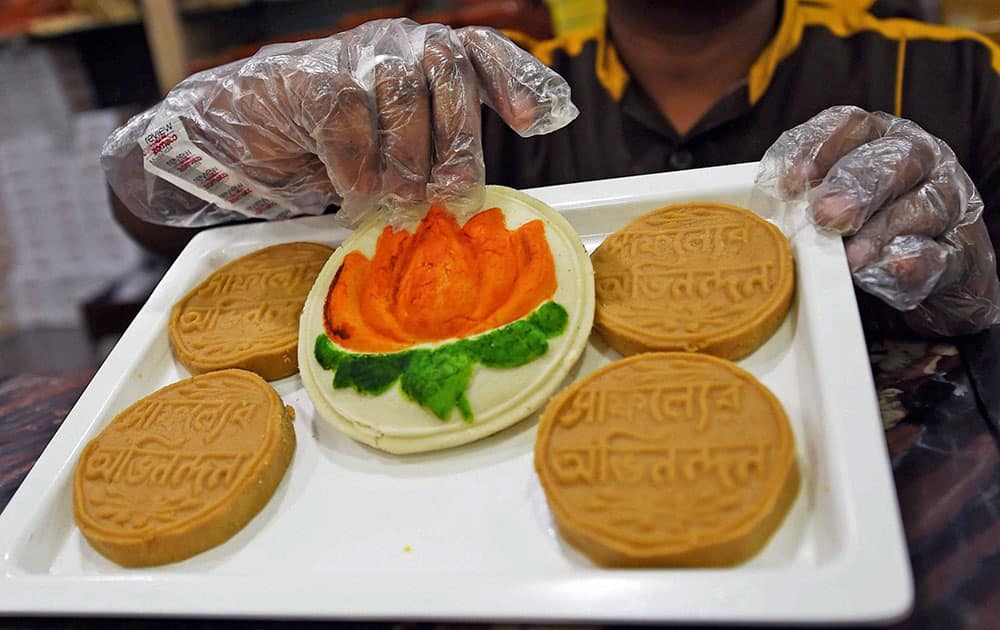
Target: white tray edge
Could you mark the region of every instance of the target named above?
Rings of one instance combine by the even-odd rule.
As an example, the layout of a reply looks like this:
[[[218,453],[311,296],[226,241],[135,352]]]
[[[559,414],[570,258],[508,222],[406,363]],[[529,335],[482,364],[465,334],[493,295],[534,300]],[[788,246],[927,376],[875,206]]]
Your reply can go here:
[[[12,574],[6,551],[0,601],[1,614],[65,614],[308,617],[367,619],[467,619],[517,621],[650,621],[661,611],[654,600],[672,595],[669,585],[646,586],[649,605],[623,610],[612,605],[624,595],[634,602],[636,585],[628,572],[609,571],[606,577],[582,579],[560,584],[500,580],[464,606],[460,617],[449,614],[452,594],[411,590],[412,585],[381,581],[380,599],[392,600],[391,613],[371,607],[372,594],[363,589],[368,580],[359,581],[360,590],[338,585],[338,598],[331,598],[329,585],[301,584],[282,602],[274,602],[274,584],[266,579],[224,579],[240,593],[239,601],[223,602],[204,596],[213,578],[150,580],[135,584],[123,579],[85,580]],[[686,616],[669,620],[768,622],[825,621],[889,621],[906,615],[913,603],[912,576],[859,318],[853,301],[839,300],[846,292],[853,295],[839,239],[828,238],[826,264],[843,264],[843,272],[821,286],[800,283],[854,339],[855,344],[817,334],[821,353],[843,358],[817,367],[828,372],[823,380],[835,385],[824,394],[822,404],[829,417],[841,420],[829,425],[829,437],[879,465],[876,470],[863,471],[850,468],[840,471],[851,483],[847,503],[857,542],[839,562],[799,582],[793,606],[762,615],[757,599],[784,585],[779,571],[756,571],[739,598],[718,599],[716,611],[704,605]],[[141,357],[131,349],[143,345],[144,331],[168,312],[171,305],[165,288],[172,277],[182,277],[198,257],[208,255],[237,233],[251,240],[260,229],[274,242],[303,239],[302,226],[328,225],[329,217],[316,217],[281,223],[226,227],[202,232],[191,241],[95,376],[0,518],[0,541],[5,551],[21,532],[18,527],[56,489],[46,484],[67,474],[90,426],[99,420],[95,415],[120,388],[117,376],[127,372]],[[635,190],[668,186],[684,189],[716,185],[721,181],[752,179],[755,163],[527,190],[558,209],[582,198],[593,204],[635,200]],[[699,571],[686,576],[683,592],[702,587],[709,601],[725,571]],[[553,615],[553,607],[570,590],[588,593],[590,605]],[[863,397],[846,385],[860,373],[866,375],[866,391]],[[125,583],[130,597],[110,603],[117,584]],[[858,509],[863,504],[882,505],[888,514]],[[888,565],[891,579],[885,580]]]

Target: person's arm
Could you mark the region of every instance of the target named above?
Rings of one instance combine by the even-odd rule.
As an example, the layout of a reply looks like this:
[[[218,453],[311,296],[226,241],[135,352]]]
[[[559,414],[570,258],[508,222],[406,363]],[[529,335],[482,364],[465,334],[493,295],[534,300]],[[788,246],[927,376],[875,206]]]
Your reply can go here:
[[[486,102],[522,137],[549,132],[570,122],[577,115],[564,80],[494,29],[472,27],[456,30],[440,25],[420,25],[404,19],[374,21],[325,39],[266,47],[250,58],[191,76],[171,91],[160,104],[129,121],[108,139],[101,160],[112,189],[133,214],[147,222],[189,227],[210,225],[243,215],[270,218],[299,213],[319,214],[332,204],[341,206],[338,215],[351,224],[374,207],[402,213],[427,202],[445,202],[451,210],[476,209],[481,202],[484,173],[481,145],[480,102]]]

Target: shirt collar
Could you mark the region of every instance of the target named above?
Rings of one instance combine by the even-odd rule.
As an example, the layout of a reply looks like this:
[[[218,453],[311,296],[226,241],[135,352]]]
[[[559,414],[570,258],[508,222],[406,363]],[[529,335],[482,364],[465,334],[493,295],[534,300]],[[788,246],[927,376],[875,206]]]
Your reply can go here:
[[[784,0],[781,20],[776,33],[751,66],[747,78],[747,96],[751,105],[756,103],[766,91],[778,65],[796,49],[802,40],[803,24],[799,9],[800,0]],[[595,72],[602,85],[616,101],[622,99],[630,82],[630,78],[609,35],[606,24],[597,33],[597,51]]]
[[[615,100],[623,101],[623,112],[653,131],[677,141],[691,138],[738,117],[747,112],[765,93],[780,62],[789,56],[801,42],[802,32],[802,22],[799,10],[800,0],[784,0],[781,19],[776,33],[751,65],[746,80],[720,99],[692,129],[682,138],[664,118],[654,103],[642,89],[632,82],[608,34],[606,25],[598,32],[597,43],[596,73],[603,86]]]

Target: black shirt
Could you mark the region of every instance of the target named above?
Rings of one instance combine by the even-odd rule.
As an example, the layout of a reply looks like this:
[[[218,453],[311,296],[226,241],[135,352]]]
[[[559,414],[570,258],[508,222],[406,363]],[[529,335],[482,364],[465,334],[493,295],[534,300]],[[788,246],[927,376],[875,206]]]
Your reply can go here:
[[[722,99],[686,134],[677,134],[642,88],[631,81],[603,27],[544,42],[514,38],[567,79],[580,112],[578,120],[552,134],[522,140],[491,112],[484,114],[484,147],[488,182],[523,188],[759,160],[781,133],[833,105],[852,104],[870,111],[883,111],[912,120],[950,145],[980,191],[994,248],[1000,241],[1000,84],[1000,47],[984,37],[964,30],[886,16],[899,14],[890,0],[876,3],[868,9],[837,0],[785,0],[777,32],[752,66],[744,82]],[[985,412],[1000,427],[1000,399],[991,393],[999,372],[1000,328],[955,340],[965,359]],[[892,330],[894,312],[876,299],[858,291],[859,306],[869,340]]]
[[[580,113],[577,120],[553,134],[524,139],[511,132],[493,112],[485,113],[483,141],[488,182],[522,188],[759,160],[781,133],[830,106],[848,104],[909,118],[950,145],[984,197],[987,221],[994,245],[1000,238],[1000,143],[1000,49],[988,39],[968,31],[896,18],[884,19],[846,2],[785,0],[778,31],[753,64],[745,81],[717,103],[687,134],[678,134],[643,90],[630,79],[603,27],[544,42],[518,40],[567,80]]]

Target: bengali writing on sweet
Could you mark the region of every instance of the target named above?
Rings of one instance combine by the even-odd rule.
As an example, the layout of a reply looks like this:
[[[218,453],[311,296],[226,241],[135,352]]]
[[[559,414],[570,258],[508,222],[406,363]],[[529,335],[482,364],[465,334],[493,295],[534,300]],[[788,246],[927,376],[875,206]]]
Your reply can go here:
[[[617,273],[603,272],[596,279],[598,293],[606,299],[619,300],[638,298],[653,302],[668,300],[703,299],[719,294],[732,303],[766,292],[774,286],[773,273],[775,266],[773,262],[766,261],[741,265],[708,269],[680,269],[667,265],[652,263],[636,265]]]
[[[311,283],[324,263],[324,261],[309,261],[295,264],[234,272],[215,272],[197,291],[196,296],[211,298],[242,294],[255,289],[264,289],[271,290],[294,286],[306,283]]]
[[[607,255],[616,257],[624,255],[630,258],[673,259],[687,258],[694,254],[716,257],[734,253],[750,242],[750,230],[747,225],[735,223],[721,223],[719,224],[689,229],[664,229],[648,232],[629,231],[616,233],[606,240],[602,248]]]
[[[244,430],[253,420],[257,409],[256,401],[238,399],[218,401],[188,400],[159,400],[145,401],[141,403],[114,425],[114,429],[121,431],[141,430],[173,435],[183,432],[189,441],[198,437],[203,445],[210,445],[217,441],[226,429]]]
[[[706,431],[710,417],[723,422],[734,420],[743,408],[743,384],[737,381],[704,381],[685,383],[675,376],[670,383],[627,384],[580,390],[560,412],[558,423],[561,427],[570,428],[580,423],[592,424],[619,423],[633,426],[643,422],[651,422],[655,424],[674,423],[688,423],[698,432]]]
[[[618,431],[604,433],[589,445],[553,448],[551,452],[551,467],[557,481],[563,484],[608,485],[635,485],[640,484],[667,485],[679,483],[691,483],[710,475],[725,490],[732,490],[745,484],[756,474],[766,473],[768,444],[761,442],[732,443],[700,446],[679,446],[651,441],[647,437]]]
[[[84,478],[91,481],[132,486],[156,487],[174,491],[182,491],[186,496],[198,497],[205,493],[227,488],[238,479],[242,469],[252,457],[252,453],[225,450],[202,452],[188,452],[175,446],[147,438],[130,447],[114,448],[98,446],[86,456],[83,472]]]
[[[247,324],[280,324],[298,320],[304,302],[299,298],[282,300],[252,301],[242,301],[208,307],[194,306],[187,306],[177,321],[182,331],[188,333],[196,332],[229,331]]]

